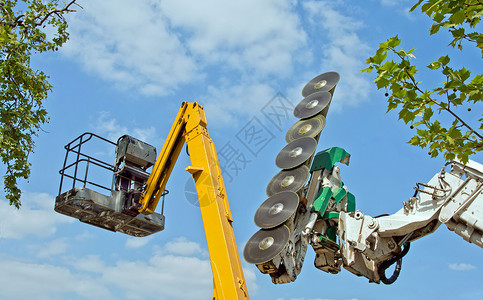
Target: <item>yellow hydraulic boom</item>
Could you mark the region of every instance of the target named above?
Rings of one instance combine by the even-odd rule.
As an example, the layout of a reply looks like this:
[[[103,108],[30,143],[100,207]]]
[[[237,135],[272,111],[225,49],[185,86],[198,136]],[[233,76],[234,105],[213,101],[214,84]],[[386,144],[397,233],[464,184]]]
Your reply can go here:
[[[232,226],[233,221],[219,163],[214,144],[209,136],[204,108],[197,103],[183,102],[169,134],[147,181],[145,192],[141,195],[139,212],[146,214],[153,213],[164,190],[168,179],[185,141],[187,145],[192,165],[185,168],[192,175],[195,181],[210,257],[214,283],[213,299],[249,299]]]
[[[91,133],[85,133],[66,145],[67,152],[63,167],[60,171],[61,179],[59,194],[56,198],[55,211],[76,218],[83,222],[109,230],[139,237],[149,235],[164,229],[164,215],[154,211],[161,197],[167,194],[165,187],[185,141],[190,155],[191,163],[186,169],[193,176],[196,186],[211,262],[214,283],[213,300],[224,300],[249,299],[232,226],[233,221],[227,197],[220,167],[214,144],[209,136],[204,108],[197,103],[183,102],[163,147],[157,159],[155,147],[126,135],[114,143]],[[83,152],[86,143],[93,140],[103,141],[116,146],[116,158],[113,166]],[[88,180],[88,171],[94,167],[114,172],[112,188]],[[72,179],[72,187],[63,193],[64,179]],[[99,191],[111,191],[109,196]],[[153,165],[151,173],[146,172]],[[71,164],[71,155],[75,156]]]

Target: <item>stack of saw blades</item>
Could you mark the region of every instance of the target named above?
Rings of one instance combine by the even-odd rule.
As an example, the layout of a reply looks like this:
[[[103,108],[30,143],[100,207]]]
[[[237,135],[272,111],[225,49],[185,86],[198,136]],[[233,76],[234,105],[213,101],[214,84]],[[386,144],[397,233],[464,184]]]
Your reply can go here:
[[[274,276],[278,273],[283,272],[282,259],[280,255],[293,237],[295,216],[300,209],[305,209],[304,189],[310,176],[309,168],[315,152],[321,132],[325,126],[327,114],[334,90],[340,78],[339,74],[335,72],[326,72],[312,79],[302,90],[303,100],[294,108],[294,115],[298,120],[288,131],[285,138],[287,144],[277,155],[275,161],[276,166],[281,169],[271,180],[268,185],[266,191],[268,198],[260,206],[254,216],[255,224],[261,229],[250,238],[244,249],[244,258],[248,262],[256,265],[262,273],[269,273]]]

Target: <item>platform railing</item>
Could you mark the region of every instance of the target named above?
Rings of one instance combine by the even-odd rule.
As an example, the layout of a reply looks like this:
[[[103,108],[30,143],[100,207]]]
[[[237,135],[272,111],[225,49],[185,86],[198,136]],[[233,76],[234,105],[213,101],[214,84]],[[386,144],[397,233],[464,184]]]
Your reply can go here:
[[[115,172],[115,166],[106,162],[96,158],[83,152],[83,146],[88,142],[96,140],[107,143],[116,147],[117,144],[109,140],[95,134],[88,132],[81,135],[66,145],[65,144],[66,154],[62,168],[59,172],[61,176],[59,191],[59,196],[62,192],[64,183],[64,177],[72,180],[72,189],[81,184],[85,188],[88,184],[108,191],[112,191],[112,183],[110,187],[88,180],[89,168],[91,165],[111,172]],[[74,155],[74,162],[68,164],[70,158]],[[83,169],[84,165],[85,162],[85,168]]]

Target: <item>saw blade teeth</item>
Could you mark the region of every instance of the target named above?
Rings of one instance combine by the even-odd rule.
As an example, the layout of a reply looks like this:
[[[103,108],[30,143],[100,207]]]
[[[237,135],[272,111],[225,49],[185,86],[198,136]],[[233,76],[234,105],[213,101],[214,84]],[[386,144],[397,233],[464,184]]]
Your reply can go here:
[[[283,225],[274,229],[268,230],[262,229],[255,233],[248,241],[243,252],[245,260],[249,263],[256,264],[260,264],[268,262],[281,253],[289,241],[290,233],[288,226]]]
[[[285,191],[274,195],[265,200],[258,209],[255,214],[254,221],[257,226],[263,229],[270,229],[278,226],[282,224],[287,221],[290,217],[294,215],[297,210],[299,203],[299,196],[294,192],[289,191]]]

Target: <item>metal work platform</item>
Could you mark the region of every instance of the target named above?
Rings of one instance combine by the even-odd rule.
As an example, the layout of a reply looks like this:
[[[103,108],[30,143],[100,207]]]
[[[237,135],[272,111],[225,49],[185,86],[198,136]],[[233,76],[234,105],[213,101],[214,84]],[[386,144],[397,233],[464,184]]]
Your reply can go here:
[[[80,220],[82,222],[113,231],[119,232],[138,237],[146,236],[164,229],[165,219],[163,212],[146,215],[135,213],[131,206],[136,204],[133,195],[140,195],[149,175],[148,168],[152,166],[156,158],[156,149],[152,146],[128,136],[123,136],[115,143],[91,133],[84,133],[65,146],[66,154],[63,167],[59,172],[61,176],[59,191],[55,204],[55,211]],[[114,166],[86,153],[86,149],[89,143],[100,144],[103,151],[116,151],[116,158]],[[113,178],[110,188],[89,178]]]

